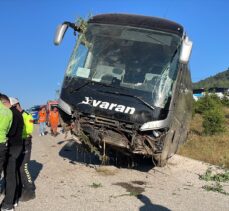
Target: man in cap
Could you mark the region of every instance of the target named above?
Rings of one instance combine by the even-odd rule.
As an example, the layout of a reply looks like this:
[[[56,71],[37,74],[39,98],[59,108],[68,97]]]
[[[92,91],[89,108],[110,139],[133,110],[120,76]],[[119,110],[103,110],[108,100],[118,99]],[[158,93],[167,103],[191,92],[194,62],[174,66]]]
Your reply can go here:
[[[24,124],[22,136],[23,142],[23,152],[20,157],[19,159],[20,169],[20,175],[21,185],[22,187],[20,201],[27,201],[35,198],[35,185],[33,181],[32,180],[31,175],[28,168],[28,164],[30,160],[31,155],[32,143],[33,122],[33,118],[31,114],[28,113],[22,109],[18,99],[12,98],[10,98],[13,104],[22,115],[23,117]]]
[[[11,106],[16,102],[13,102],[11,98],[10,101],[6,100],[5,103],[6,106],[9,107],[13,114],[13,119],[12,124],[7,136],[8,136],[8,149],[6,166],[5,175],[6,186],[5,189],[5,196],[2,203],[1,207],[1,211],[12,210],[14,210],[14,205],[16,201],[17,187],[17,176],[16,174],[18,166],[18,159],[22,151],[23,146],[22,135],[23,128],[24,124],[22,114],[17,110],[15,106]]]

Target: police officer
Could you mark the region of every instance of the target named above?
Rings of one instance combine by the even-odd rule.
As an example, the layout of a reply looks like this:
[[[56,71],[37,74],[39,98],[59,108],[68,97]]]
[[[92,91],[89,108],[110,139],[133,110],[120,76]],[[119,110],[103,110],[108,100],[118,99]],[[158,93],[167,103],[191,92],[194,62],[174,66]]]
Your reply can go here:
[[[5,196],[2,203],[1,207],[1,211],[12,210],[14,210],[15,199],[17,191],[17,173],[16,175],[18,164],[18,159],[22,151],[23,146],[22,135],[23,128],[24,124],[22,115],[13,105],[12,107],[9,100],[7,97],[1,96],[1,99],[4,99],[4,104],[11,110],[13,115],[13,119],[12,124],[9,131],[7,135],[8,137],[8,143],[7,141],[8,148],[6,165],[5,174],[6,187],[5,188]]]
[[[20,157],[19,159],[20,167],[20,179],[22,188],[21,193],[20,201],[27,201],[35,198],[35,185],[33,181],[32,180],[31,175],[28,168],[28,164],[30,160],[31,155],[32,141],[33,123],[33,119],[32,115],[23,110],[18,100],[14,98],[10,98],[11,102],[17,109],[22,115],[23,117],[24,124],[22,136],[23,142],[23,152]]]
[[[12,114],[11,110],[6,106],[4,106],[8,104],[5,102],[9,101],[8,97],[0,93],[0,175],[1,175],[5,161],[7,149],[6,142],[7,144],[7,135],[11,126],[13,117]]]

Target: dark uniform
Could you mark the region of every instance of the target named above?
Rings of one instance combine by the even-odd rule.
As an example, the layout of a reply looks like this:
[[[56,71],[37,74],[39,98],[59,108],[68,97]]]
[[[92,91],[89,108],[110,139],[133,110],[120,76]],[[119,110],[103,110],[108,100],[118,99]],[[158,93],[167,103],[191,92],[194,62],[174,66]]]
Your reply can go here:
[[[19,169],[18,163],[18,159],[22,151],[23,146],[22,133],[24,124],[22,114],[15,108],[17,107],[12,107],[10,108],[13,114],[13,121],[11,127],[7,136],[8,136],[8,149],[6,166],[5,175],[6,186],[5,193],[5,197],[2,204],[2,209],[13,209],[15,203],[17,199],[17,173],[16,173]]]
[[[32,115],[23,110],[22,113],[21,111],[23,118],[24,122],[23,135],[22,133],[23,143],[23,152],[20,157],[20,178],[22,190],[21,195],[20,201],[27,201],[31,199],[35,198],[35,185],[33,181],[30,173],[28,168],[28,164],[30,160],[31,155],[32,143],[33,122],[33,118]]]

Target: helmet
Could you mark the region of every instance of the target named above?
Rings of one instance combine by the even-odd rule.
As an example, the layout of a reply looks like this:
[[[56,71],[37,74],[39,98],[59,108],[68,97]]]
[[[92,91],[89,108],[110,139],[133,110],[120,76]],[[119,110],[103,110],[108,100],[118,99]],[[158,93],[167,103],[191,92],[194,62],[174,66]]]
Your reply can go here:
[[[15,105],[20,102],[18,100],[18,99],[11,97],[9,97],[10,102],[11,106]]]

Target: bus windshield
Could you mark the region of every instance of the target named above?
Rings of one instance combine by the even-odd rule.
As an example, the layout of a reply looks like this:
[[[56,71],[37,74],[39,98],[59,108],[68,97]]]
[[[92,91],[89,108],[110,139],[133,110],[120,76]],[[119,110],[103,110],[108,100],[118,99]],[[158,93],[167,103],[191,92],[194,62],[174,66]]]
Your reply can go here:
[[[126,26],[90,23],[85,34],[79,34],[77,42],[70,59],[66,72],[66,77],[79,78],[89,80],[99,83],[108,84],[131,90],[134,93],[139,90],[145,92],[148,97],[147,101],[152,105],[162,108],[164,108],[171,96],[173,84],[176,79],[177,73],[177,69],[181,39],[177,35],[160,31],[146,29]]]

